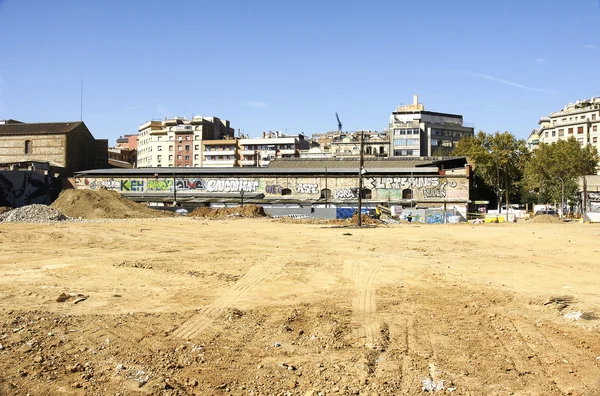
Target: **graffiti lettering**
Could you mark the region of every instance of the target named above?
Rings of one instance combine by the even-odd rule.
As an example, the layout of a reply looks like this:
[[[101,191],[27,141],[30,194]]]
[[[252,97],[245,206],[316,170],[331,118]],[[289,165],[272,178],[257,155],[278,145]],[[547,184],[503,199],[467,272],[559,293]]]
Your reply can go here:
[[[265,193],[270,194],[282,195],[281,194],[283,189],[281,186],[277,185],[268,185],[266,186],[265,187]]]
[[[334,198],[336,199],[357,198],[358,196],[358,189],[356,188],[342,188],[344,189],[340,189],[334,190]]]
[[[371,184],[372,188],[383,189],[424,188],[434,188],[440,186],[440,181],[439,177],[393,177],[383,178],[371,178],[366,181],[366,184]]]
[[[237,192],[241,191],[250,192],[255,192],[259,184],[259,180],[235,179],[211,179],[206,182],[206,190],[210,192]]]
[[[314,183],[301,183],[296,185],[296,190],[298,194],[319,194],[318,185]]]
[[[176,181],[176,186],[177,190],[206,190],[206,183],[201,179],[179,179],[177,180]]]
[[[142,180],[122,180],[121,183],[121,190],[124,191],[139,192],[143,192],[144,190],[144,181]]]
[[[426,198],[446,198],[446,183],[442,183],[442,184],[435,188],[423,188],[423,197]]]
[[[173,180],[171,179],[148,179],[147,182],[147,190],[150,191],[172,191],[173,189]]]

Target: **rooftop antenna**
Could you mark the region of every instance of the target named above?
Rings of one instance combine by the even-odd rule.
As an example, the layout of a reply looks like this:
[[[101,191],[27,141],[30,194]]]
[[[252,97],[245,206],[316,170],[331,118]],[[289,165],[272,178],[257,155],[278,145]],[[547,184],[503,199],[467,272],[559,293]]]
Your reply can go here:
[[[342,133],[342,124],[340,120],[337,112],[334,114],[336,114],[336,118],[338,123],[338,132]]]
[[[82,121],[83,103],[83,79],[81,79],[80,90],[80,121]]]

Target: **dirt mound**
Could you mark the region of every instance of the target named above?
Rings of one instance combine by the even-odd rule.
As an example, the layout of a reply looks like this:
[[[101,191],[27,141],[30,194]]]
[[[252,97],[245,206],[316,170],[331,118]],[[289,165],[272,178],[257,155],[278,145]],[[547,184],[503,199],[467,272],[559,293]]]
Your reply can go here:
[[[6,213],[7,212],[13,209],[13,208],[5,206],[1,206],[0,209],[0,214]]]
[[[62,191],[58,198],[51,206],[68,216],[77,218],[94,219],[102,219],[145,218],[173,216],[170,212],[154,210],[144,205],[132,201],[125,198],[115,191],[105,190],[91,191],[93,190],[84,190],[70,189]]]
[[[562,221],[557,217],[549,215],[538,215],[527,221],[530,223],[544,223],[548,224],[549,223],[562,223]]]
[[[361,215],[362,224],[380,224],[380,222],[379,221],[368,216],[364,214]],[[351,223],[358,223],[358,216],[355,212],[351,220]]]
[[[251,218],[268,217],[262,206],[254,205],[246,205],[242,207],[222,208],[216,208],[200,207],[193,210],[190,214],[190,216],[196,217],[217,218],[240,217]]]

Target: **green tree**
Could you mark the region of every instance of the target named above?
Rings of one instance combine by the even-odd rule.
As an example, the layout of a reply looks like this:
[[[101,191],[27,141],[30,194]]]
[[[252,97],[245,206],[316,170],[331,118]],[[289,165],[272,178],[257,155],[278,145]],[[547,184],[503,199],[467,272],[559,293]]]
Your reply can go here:
[[[518,139],[509,132],[489,134],[480,131],[477,135],[459,140],[452,154],[470,157],[473,164],[474,177],[480,179],[487,187],[495,192],[497,203],[499,208],[503,198],[507,201],[519,202],[524,169],[530,155],[524,139]]]
[[[576,201],[578,188],[577,181],[584,174],[596,174],[599,156],[595,147],[589,144],[584,147],[572,136],[566,140],[559,140],[555,143],[547,144],[541,143],[533,153],[525,169],[525,183],[529,190],[538,193],[542,202],[561,202],[563,185],[564,184],[565,200]]]

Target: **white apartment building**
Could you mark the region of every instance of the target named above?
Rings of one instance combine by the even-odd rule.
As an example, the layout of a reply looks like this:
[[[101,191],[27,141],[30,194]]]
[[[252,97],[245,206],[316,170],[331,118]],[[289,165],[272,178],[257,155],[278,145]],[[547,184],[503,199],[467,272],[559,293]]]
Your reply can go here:
[[[202,167],[202,140],[211,140],[233,138],[234,131],[229,125],[229,121],[213,117],[194,116],[191,120],[184,117],[165,118],[165,120],[151,120],[141,125],[138,129],[138,167]]]
[[[579,100],[574,103],[570,103],[561,110],[550,114],[550,116],[542,117],[538,123],[540,128],[536,131],[533,131],[528,140],[530,147],[533,148],[539,143],[553,143],[560,139],[567,139],[572,136],[582,145],[592,144],[599,150],[598,142],[600,134],[599,130],[600,118],[600,97],[587,100]]]
[[[458,141],[465,137],[474,136],[474,127],[465,125],[462,115],[425,111],[424,105],[418,102],[418,95],[413,95],[413,104],[400,106],[395,111],[391,113],[389,126],[390,142],[390,157],[403,157],[407,156],[422,157],[445,155],[449,155]]]
[[[263,132],[262,138],[245,138],[239,139],[239,166],[246,167],[267,167],[272,159],[278,158],[300,157],[300,150],[307,150],[310,146],[310,144],[303,135],[293,136],[286,135],[279,131],[271,132]]]

